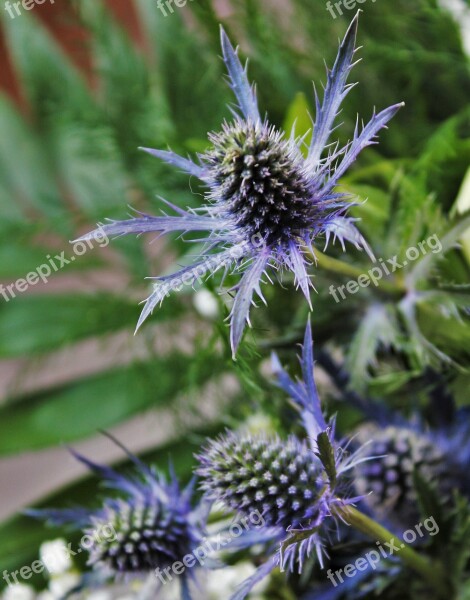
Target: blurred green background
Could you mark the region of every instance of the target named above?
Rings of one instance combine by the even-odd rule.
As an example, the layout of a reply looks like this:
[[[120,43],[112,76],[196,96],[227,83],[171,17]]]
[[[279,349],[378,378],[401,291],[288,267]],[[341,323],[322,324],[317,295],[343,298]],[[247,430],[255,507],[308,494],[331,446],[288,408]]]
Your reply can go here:
[[[208,131],[218,130],[232,100],[224,78],[218,38],[220,22],[250,61],[250,77],[257,82],[260,105],[277,126],[303,133],[309,128],[308,113],[314,110],[311,80],[325,81],[324,60],[330,67],[353,10],[333,19],[321,0],[193,0],[165,17],[154,0],[55,0],[13,17],[1,9],[0,172],[0,280],[6,287],[58,255],[73,256],[70,241],[108,217],[125,219],[130,207],[156,214],[162,206],[159,195],[183,207],[198,206],[200,189],[190,187],[186,176],[138,151],[137,146],[168,148],[183,154],[205,150]],[[173,268],[181,254],[195,252],[178,239],[125,239],[93,248],[14,298],[0,297],[0,509],[4,524],[0,526],[0,568],[12,570],[33,561],[41,541],[52,536],[42,525],[12,514],[48,493],[47,504],[74,503],[91,496],[95,481],[80,478],[62,443],[96,452],[94,459],[116,460],[106,441],[96,439],[100,428],[115,432],[134,451],[144,452],[165,468],[170,453],[184,478],[190,474],[194,452],[205,436],[261,410],[282,428],[277,395],[260,375],[272,346],[294,361],[293,345],[300,337],[307,310],[290,282],[267,290],[269,308],[256,311],[254,333],[248,333],[238,362],[234,365],[228,352],[225,303],[221,298],[185,292],[166,301],[135,338],[132,333],[150,284],[143,279]],[[369,289],[339,305],[328,294],[328,285],[345,283],[349,278],[336,267],[340,260],[362,273],[370,268],[367,257],[352,249],[344,257],[339,247],[330,252],[337,262],[318,265],[312,322],[316,344],[337,351],[347,363],[355,390],[378,394],[406,410],[428,367],[445,371],[460,404],[468,403],[470,332],[468,324],[469,223],[460,216],[470,209],[470,75],[460,27],[466,23],[433,0],[370,0],[363,3],[359,35],[361,61],[351,78],[361,84],[347,97],[338,134],[343,143],[352,135],[357,113],[366,121],[373,111],[403,100],[407,105],[381,135],[380,145],[367,150],[342,184],[368,202],[353,209],[377,256],[388,259],[433,234],[447,240],[445,256],[436,256],[418,272],[400,276],[395,294]],[[409,282],[428,293],[418,300],[409,297]],[[459,239],[463,250],[452,248]]]

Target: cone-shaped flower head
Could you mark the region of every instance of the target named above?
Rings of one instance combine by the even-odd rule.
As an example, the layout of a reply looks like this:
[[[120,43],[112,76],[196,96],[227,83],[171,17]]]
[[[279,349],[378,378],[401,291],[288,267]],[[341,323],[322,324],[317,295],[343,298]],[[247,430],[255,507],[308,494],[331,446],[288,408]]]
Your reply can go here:
[[[264,244],[288,245],[290,241],[296,241],[304,228],[314,219],[319,219],[321,207],[311,202],[314,191],[310,179],[305,171],[304,160],[296,147],[274,128],[265,123],[246,121],[237,121],[231,125],[224,125],[222,133],[209,136],[214,149],[202,158],[209,165],[211,198],[220,205],[227,217],[233,219],[236,226],[244,231],[247,240],[255,244],[258,240]]]
[[[383,428],[374,424],[365,424],[359,428],[356,439],[360,443],[368,443],[367,452],[378,457],[375,461],[359,463],[355,469],[355,486],[359,493],[368,494],[364,499],[377,515],[402,526],[412,525],[420,518],[415,476],[419,477],[435,487],[442,501],[450,500],[452,489],[459,490],[464,493],[469,493],[468,462],[460,462],[458,453],[464,451],[468,461],[470,445],[468,434],[468,424],[465,424],[467,439],[459,435],[460,431],[448,432],[440,432],[424,431],[420,426],[391,425]]]
[[[351,24],[340,47],[333,69],[329,70],[322,103],[315,92],[316,110],[312,139],[305,159],[302,152],[304,141],[293,136],[288,137],[261,118],[254,89],[248,82],[247,74],[223,29],[221,33],[222,52],[237,105],[232,121],[223,125],[221,132],[208,135],[212,148],[195,162],[167,151],[144,148],[149,153],[195,176],[208,188],[204,204],[197,210],[185,210],[167,203],[175,211],[176,215],[155,217],[143,214],[126,221],[111,221],[79,239],[84,240],[104,235],[113,236],[151,232],[206,232],[207,245],[199,260],[167,277],[158,277],[139,320],[137,328],[170,292],[197,281],[222,269],[235,271],[241,275],[231,313],[231,343],[234,354],[241,339],[255,293],[264,301],[260,287],[263,276],[271,268],[277,271],[287,269],[293,272],[297,284],[310,302],[309,254],[314,255],[313,246],[320,240],[327,245],[330,238],[338,238],[344,248],[345,240],[370,252],[364,240],[346,213],[351,204],[346,194],[337,190],[338,181],[355,160],[362,149],[374,143],[379,130],[384,127],[402,105],[394,105],[373,116],[370,122],[361,129],[358,124],[352,140],[344,149],[330,144],[330,137],[343,100],[353,86],[346,81],[353,66],[358,19],[358,14]]]
[[[321,563],[325,536],[328,532],[328,524],[335,525],[335,506],[350,504],[359,499],[350,497],[350,472],[359,460],[369,460],[357,452],[349,455],[345,447],[334,440],[334,423],[327,424],[323,416],[313,376],[313,346],[309,324],[306,329],[301,362],[304,379],[293,381],[275,357],[274,364],[280,386],[285,389],[301,413],[307,435],[306,441],[292,436],[285,440],[276,437],[246,436],[230,433],[210,442],[199,457],[200,465],[198,472],[201,478],[201,486],[210,500],[221,502],[230,510],[247,517],[258,512],[264,517],[264,531],[258,529],[255,535],[247,537],[247,546],[265,541],[271,534],[270,541],[278,544],[272,560],[264,564],[255,575],[242,585],[233,599],[241,600],[259,580],[277,565],[284,569],[301,571],[306,558],[315,550]]]
[[[85,531],[94,541],[90,549],[89,564],[98,567],[102,566],[115,573],[130,573],[151,571],[158,567],[163,568],[172,564],[176,559],[188,553],[192,544],[199,539],[187,519],[187,515],[167,502],[173,497],[169,496],[168,499],[152,497],[147,500],[138,500],[132,503],[122,500],[106,502],[99,514],[91,517],[92,527]],[[117,535],[109,537],[92,535],[97,531],[105,531],[107,526]]]
[[[138,575],[168,567],[195,549],[204,538],[207,513],[207,503],[193,507],[191,501],[193,483],[182,491],[173,473],[169,482],[154,469],[146,465],[134,456],[128,453],[135,465],[135,474],[125,476],[108,467],[99,465],[75,452],[76,458],[101,477],[103,485],[114,490],[115,494],[103,500],[101,507],[94,509],[87,508],[34,510],[26,511],[32,516],[46,520],[53,525],[67,524],[82,530],[87,541],[84,547],[89,553],[88,563],[105,576]],[[182,582],[185,589],[188,582]]]
[[[203,488],[211,498],[221,500],[233,510],[249,515],[257,512],[261,513],[268,527],[281,526],[285,531],[290,527],[296,527],[314,518],[318,513],[316,502],[324,491],[325,483],[322,477],[324,470],[320,461],[307,444],[292,436],[287,440],[244,437],[240,438],[231,433],[210,444],[205,454],[201,458],[202,467],[199,471],[204,474]]]

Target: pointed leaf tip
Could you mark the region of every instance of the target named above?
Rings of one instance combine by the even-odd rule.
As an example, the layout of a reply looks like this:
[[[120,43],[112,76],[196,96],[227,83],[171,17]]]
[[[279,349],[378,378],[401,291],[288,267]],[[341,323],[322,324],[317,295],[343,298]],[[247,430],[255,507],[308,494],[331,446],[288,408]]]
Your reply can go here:
[[[221,44],[224,61],[229,75],[231,87],[236,97],[240,109],[243,115],[247,119],[251,119],[255,124],[261,120],[254,91],[247,78],[247,74],[241,63],[236,51],[233,47],[224,29],[221,26]]]
[[[355,41],[357,36],[359,21],[359,16],[362,11],[358,10],[354,17],[349,25],[345,35],[343,39],[342,46],[346,46],[347,41],[348,43],[351,37],[355,44]]]
[[[347,85],[347,81],[351,70],[354,66],[353,59],[356,49],[356,41],[358,26],[358,20],[359,12],[351,22],[342,40],[332,69],[327,71],[328,75],[322,104],[315,89],[316,116],[308,156],[308,164],[313,174],[320,164],[321,156],[334,129],[334,123],[340,111],[341,104],[349,92],[354,86],[353,84]]]

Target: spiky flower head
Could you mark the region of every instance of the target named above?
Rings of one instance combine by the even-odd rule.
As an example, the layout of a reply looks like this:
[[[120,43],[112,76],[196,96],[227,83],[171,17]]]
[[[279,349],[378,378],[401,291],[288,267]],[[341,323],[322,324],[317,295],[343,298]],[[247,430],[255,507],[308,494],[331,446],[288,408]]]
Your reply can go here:
[[[351,204],[346,194],[337,190],[339,180],[364,148],[374,143],[377,135],[403,104],[396,104],[373,116],[370,122],[361,129],[357,125],[351,142],[344,149],[330,144],[330,139],[341,104],[353,85],[346,83],[353,64],[359,12],[352,22],[340,47],[333,69],[329,70],[322,103],[315,91],[316,116],[306,159],[303,154],[304,141],[285,134],[261,118],[254,89],[248,82],[247,75],[225,33],[221,31],[222,52],[238,107],[233,112],[233,120],[224,124],[221,132],[208,135],[212,148],[195,162],[169,151],[142,149],[200,179],[207,187],[205,202],[198,210],[185,210],[167,203],[175,211],[176,215],[155,217],[143,214],[126,221],[111,221],[79,239],[86,240],[105,234],[109,236],[153,232],[207,232],[207,246],[197,262],[166,277],[158,277],[138,322],[138,328],[152,311],[172,291],[184,285],[193,285],[203,277],[222,269],[241,274],[231,312],[231,344],[234,355],[241,339],[255,293],[264,301],[260,287],[264,274],[271,270],[290,270],[309,303],[312,284],[308,273],[309,257],[314,257],[314,245],[320,240],[327,244],[330,238],[338,238],[342,245],[347,241],[370,252],[366,243],[346,213]]]
[[[304,440],[291,436],[285,440],[275,437],[242,435],[230,432],[210,442],[198,457],[200,464],[198,470],[202,488],[209,499],[222,503],[231,511],[248,517],[259,512],[264,518],[263,528],[247,538],[246,546],[268,541],[276,544],[277,549],[272,558],[259,568],[258,572],[240,587],[232,600],[241,600],[260,579],[265,576],[278,564],[282,569],[293,571],[296,567],[301,572],[306,558],[315,551],[321,564],[324,544],[330,525],[335,525],[335,507],[351,504],[359,499],[352,497],[350,474],[359,461],[369,459],[362,455],[362,448],[350,455],[347,451],[348,444],[337,443],[334,434],[334,422],[327,423],[323,417],[313,375],[313,347],[309,323],[306,329],[301,360],[303,380],[293,381],[274,356],[274,366],[279,384],[289,395],[301,414],[307,436]]]
[[[256,242],[257,238],[265,244],[288,245],[289,241],[296,241],[308,223],[319,216],[319,210],[312,201],[314,194],[311,180],[305,169],[303,158],[295,144],[285,139],[282,133],[266,123],[236,120],[233,124],[224,124],[222,133],[209,136],[214,148],[202,157],[208,167],[208,180],[211,189],[210,198],[224,210],[227,218],[231,218],[239,229],[244,230],[247,241]]]
[[[132,503],[121,500],[107,500],[100,512],[90,518],[92,526],[84,531],[94,541],[89,550],[90,556],[87,564],[105,569],[111,573],[142,573],[169,566],[179,557],[185,556],[193,544],[200,540],[183,513],[169,503],[170,497],[166,498],[151,497],[147,499],[139,499]],[[110,536],[96,535],[96,532],[106,531],[107,526],[115,534]]]
[[[442,502],[449,500],[453,489],[459,489],[465,493],[469,487],[465,485],[467,467],[459,463],[457,454],[459,450],[450,438],[445,437],[443,432],[424,431],[421,427],[409,425],[393,425],[382,427],[375,424],[365,424],[359,428],[356,439],[360,443],[367,443],[367,452],[379,458],[371,462],[359,463],[355,469],[355,486],[359,493],[368,494],[364,499],[377,515],[402,525],[412,525],[419,517],[419,507],[415,476],[420,477],[435,488]],[[468,440],[466,444],[468,453]]]
[[[240,437],[230,433],[212,442],[200,458],[202,467],[198,470],[203,477],[202,487],[212,499],[222,501],[232,509],[247,516],[257,512],[261,513],[268,527],[281,526],[285,531],[290,527],[296,527],[311,520],[317,516],[318,510],[316,504],[324,489],[326,483],[323,479],[324,470],[320,461],[307,444],[294,437],[284,440],[278,438]]]
[[[152,467],[147,466],[132,454],[128,453],[135,466],[134,474],[125,476],[108,467],[97,464],[73,451],[74,456],[100,477],[104,486],[112,489],[117,493],[103,499],[101,506],[95,509],[88,508],[32,510],[26,511],[29,515],[42,519],[53,525],[66,524],[83,531],[83,549],[89,552],[88,565],[93,566],[103,576],[141,575],[159,569],[164,569],[194,550],[204,538],[207,513],[207,503],[192,506],[193,482],[182,491],[173,473],[169,481]]]

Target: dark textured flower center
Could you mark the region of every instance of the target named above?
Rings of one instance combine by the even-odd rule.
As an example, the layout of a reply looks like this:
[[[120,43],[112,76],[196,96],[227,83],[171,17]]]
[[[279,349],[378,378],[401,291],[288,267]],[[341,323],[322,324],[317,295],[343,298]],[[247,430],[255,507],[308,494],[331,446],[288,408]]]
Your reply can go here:
[[[233,125],[225,125],[222,132],[211,136],[213,148],[204,158],[209,167],[211,192],[210,197],[230,216],[234,218],[238,226],[243,229],[249,240],[258,235],[268,244],[284,244],[290,239],[297,236],[301,230],[311,225],[311,219],[315,211],[309,182],[302,170],[303,159],[298,149],[288,141],[283,139],[283,135],[267,125],[256,125],[245,122],[238,122]]]
[[[384,456],[373,461],[361,463],[356,469],[356,482],[360,492],[366,494],[373,492],[367,498],[369,503],[377,510],[388,511],[392,510],[403,520],[411,521],[417,517],[417,494],[414,486],[413,475],[415,470],[428,481],[437,481],[442,492],[448,487],[449,481],[444,454],[433,441],[421,434],[407,429],[391,426],[383,430],[375,427],[366,426],[360,430],[358,437],[360,441],[373,441],[367,447],[367,454],[373,456]]]
[[[268,527],[280,525],[285,528],[298,525],[314,517],[317,513],[317,500],[323,485],[320,466],[315,456],[303,443],[291,437],[288,441],[257,439],[238,439],[232,435],[217,441],[212,442],[206,453],[200,457],[202,465],[199,472],[203,479],[202,485],[212,498],[223,501],[233,510],[248,515],[258,512],[262,514]]]
[[[90,564],[105,566],[115,572],[139,572],[151,570],[157,567],[163,568],[189,551],[189,536],[185,519],[174,512],[165,508],[159,503],[137,507],[123,502],[116,508],[107,507],[107,514],[103,521],[103,527],[96,526],[90,534],[94,539],[94,544],[90,550]],[[109,531],[112,525],[113,535],[102,535],[101,531]]]

